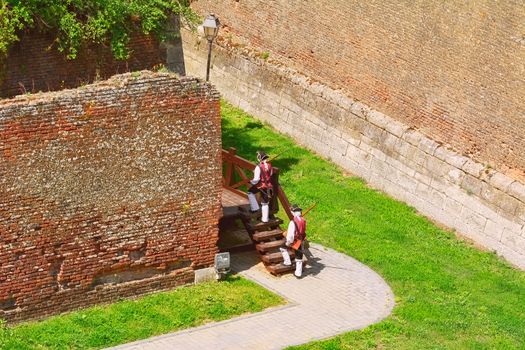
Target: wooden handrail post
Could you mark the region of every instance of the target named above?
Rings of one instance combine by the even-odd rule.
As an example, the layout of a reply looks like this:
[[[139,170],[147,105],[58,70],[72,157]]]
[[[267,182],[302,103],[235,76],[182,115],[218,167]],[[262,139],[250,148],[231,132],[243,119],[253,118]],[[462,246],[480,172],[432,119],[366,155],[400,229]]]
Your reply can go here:
[[[278,197],[289,219],[291,220],[293,219],[293,215],[290,209],[290,205],[287,197],[282,188],[282,187],[279,186],[277,191]]]
[[[231,160],[227,160],[226,162],[226,166],[224,180],[224,186],[228,188],[231,184],[232,177],[233,173],[233,164]],[[227,153],[233,157],[236,155],[236,148],[232,147],[230,147]],[[225,161],[223,158],[223,162]]]
[[[273,187],[274,194],[271,199],[270,204],[270,212],[273,213],[277,213],[279,210],[278,200],[279,180],[279,169],[277,168],[273,168],[274,172],[271,178],[271,182]]]

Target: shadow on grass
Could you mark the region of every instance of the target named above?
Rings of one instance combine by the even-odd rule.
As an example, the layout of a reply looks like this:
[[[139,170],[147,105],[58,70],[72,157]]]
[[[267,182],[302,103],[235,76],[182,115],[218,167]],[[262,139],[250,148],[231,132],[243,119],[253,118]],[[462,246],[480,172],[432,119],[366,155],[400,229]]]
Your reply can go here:
[[[296,165],[299,161],[299,159],[297,158],[288,157],[284,158],[279,157],[279,158],[272,162],[273,165],[278,168],[282,171],[287,171],[291,169],[293,165]]]
[[[251,121],[247,123],[246,124],[245,128],[250,129],[263,129],[264,127],[264,125],[259,121]]]
[[[291,167],[299,162],[299,158],[286,155],[287,150],[277,145],[274,147],[266,147],[261,142],[261,135],[265,132],[265,126],[260,121],[248,121],[235,126],[229,119],[222,118],[222,146],[225,150],[233,146],[237,151],[238,155],[251,161],[256,163],[256,151],[265,151],[271,158],[279,154],[280,156],[271,162],[273,166],[279,168],[281,172],[288,171]],[[252,131],[260,134],[258,135],[252,135]]]

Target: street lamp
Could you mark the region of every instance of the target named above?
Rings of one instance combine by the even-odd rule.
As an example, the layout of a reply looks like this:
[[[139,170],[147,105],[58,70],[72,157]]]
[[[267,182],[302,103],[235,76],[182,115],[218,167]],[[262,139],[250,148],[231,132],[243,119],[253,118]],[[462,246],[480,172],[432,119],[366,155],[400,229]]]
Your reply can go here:
[[[214,14],[210,14],[204,21],[202,26],[203,26],[205,36],[208,41],[208,57],[207,62],[206,81],[209,81],[209,76],[211,56],[212,42],[217,36],[220,25],[219,19]]]

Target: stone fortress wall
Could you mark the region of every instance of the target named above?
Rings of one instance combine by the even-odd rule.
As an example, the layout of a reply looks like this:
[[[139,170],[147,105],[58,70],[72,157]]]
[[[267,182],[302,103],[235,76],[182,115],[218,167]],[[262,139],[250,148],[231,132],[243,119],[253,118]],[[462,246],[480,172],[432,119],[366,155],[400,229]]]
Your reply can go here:
[[[217,247],[219,217],[221,209],[221,139],[219,93],[209,85],[193,78],[178,78],[172,74],[142,71],[115,76],[109,80],[72,90],[26,95],[0,101],[0,317],[11,322],[40,317],[94,304],[166,289],[193,281],[196,269],[212,266]]]
[[[211,80],[227,100],[269,123],[279,131],[289,134],[300,143],[366,180],[373,186],[415,207],[423,214],[456,230],[485,248],[493,250],[521,268],[525,268],[525,45],[525,9],[519,1],[496,2],[478,1],[440,3],[416,2],[284,1],[232,0],[198,0],[191,5],[201,14],[216,13],[224,25],[214,49]],[[204,76],[207,44],[190,32],[183,32],[186,71],[191,75]]]

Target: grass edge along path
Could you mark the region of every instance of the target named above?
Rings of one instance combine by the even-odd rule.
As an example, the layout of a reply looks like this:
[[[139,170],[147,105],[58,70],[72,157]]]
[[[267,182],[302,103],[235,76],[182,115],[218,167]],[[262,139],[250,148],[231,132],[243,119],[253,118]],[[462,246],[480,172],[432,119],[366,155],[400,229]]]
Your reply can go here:
[[[46,349],[99,349],[201,325],[213,321],[220,321],[247,313],[258,312],[270,307],[286,303],[282,298],[253,282],[236,275],[222,282],[210,282],[189,286],[183,286],[171,291],[155,293],[138,298],[101,306],[97,306],[48,318],[42,321],[22,323],[11,328],[0,327],[0,349],[5,350]]]
[[[330,339],[299,346],[294,349],[525,349],[525,273],[515,269],[494,254],[478,250],[468,243],[457,238],[452,232],[441,229],[407,205],[369,187],[359,178],[345,176],[338,166],[296,145],[290,138],[279,134],[242,111],[223,101],[223,148],[236,147],[239,155],[254,161],[256,150],[263,149],[271,156],[286,151],[272,163],[281,169],[280,181],[292,204],[297,201],[304,209],[317,201],[317,206],[308,216],[308,235],[311,240],[352,256],[378,272],[388,283],[396,296],[396,305],[390,317],[363,330],[346,333]]]

